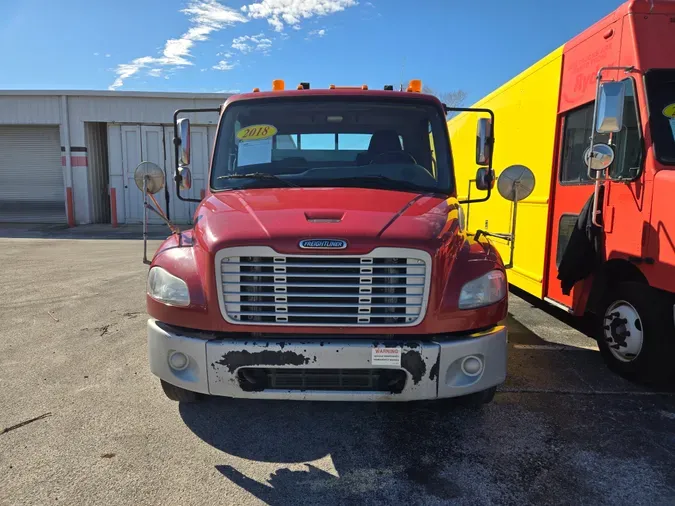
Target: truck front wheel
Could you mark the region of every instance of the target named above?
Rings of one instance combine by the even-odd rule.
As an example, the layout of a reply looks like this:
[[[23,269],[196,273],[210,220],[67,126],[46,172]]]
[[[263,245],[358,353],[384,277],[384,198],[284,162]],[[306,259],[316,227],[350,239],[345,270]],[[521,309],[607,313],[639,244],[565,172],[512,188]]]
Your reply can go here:
[[[597,315],[598,321],[597,339],[601,355],[611,370],[628,379],[651,382],[660,382],[666,380],[671,375],[673,354],[673,345],[675,341],[675,329],[672,306],[655,290],[648,285],[637,283],[621,283],[606,292]]]
[[[199,401],[203,397],[199,393],[187,390],[169,383],[160,379],[162,388],[165,394],[170,400],[187,403],[191,403]]]

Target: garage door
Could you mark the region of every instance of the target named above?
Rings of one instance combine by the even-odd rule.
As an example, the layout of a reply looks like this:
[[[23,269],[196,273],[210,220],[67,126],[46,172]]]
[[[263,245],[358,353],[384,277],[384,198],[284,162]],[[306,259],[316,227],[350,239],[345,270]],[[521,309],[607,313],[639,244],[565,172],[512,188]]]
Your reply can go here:
[[[13,222],[66,223],[65,195],[61,162],[59,127],[7,126],[0,126],[0,221]]]

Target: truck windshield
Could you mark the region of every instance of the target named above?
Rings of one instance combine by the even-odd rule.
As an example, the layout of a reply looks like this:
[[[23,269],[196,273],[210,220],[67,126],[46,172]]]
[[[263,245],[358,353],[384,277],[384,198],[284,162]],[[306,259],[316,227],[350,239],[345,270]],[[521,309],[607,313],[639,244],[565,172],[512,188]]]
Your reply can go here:
[[[667,70],[651,70],[647,72],[645,77],[650,111],[650,126],[656,158],[663,164],[675,165],[675,68]]]
[[[212,190],[282,187],[362,187],[417,192],[451,193],[454,180],[445,118],[441,109],[435,105],[418,101],[384,100],[378,101],[339,97],[295,97],[291,98],[253,99],[236,102],[226,108],[219,130],[210,182]]]

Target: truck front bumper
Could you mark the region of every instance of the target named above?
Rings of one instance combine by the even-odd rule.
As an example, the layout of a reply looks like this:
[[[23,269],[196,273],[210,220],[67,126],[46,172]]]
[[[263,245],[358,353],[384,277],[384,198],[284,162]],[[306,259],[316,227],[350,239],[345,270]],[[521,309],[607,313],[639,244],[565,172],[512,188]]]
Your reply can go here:
[[[487,331],[456,338],[440,338],[429,341],[366,339],[340,339],[332,336],[265,339],[220,339],[213,334],[177,329],[150,318],[148,322],[148,342],[150,369],[159,378],[178,387],[205,394],[241,398],[307,400],[362,401],[404,401],[456,397],[484,390],[502,383],[506,376],[507,332],[505,327],[497,326]],[[377,348],[390,350],[385,358],[373,351]]]

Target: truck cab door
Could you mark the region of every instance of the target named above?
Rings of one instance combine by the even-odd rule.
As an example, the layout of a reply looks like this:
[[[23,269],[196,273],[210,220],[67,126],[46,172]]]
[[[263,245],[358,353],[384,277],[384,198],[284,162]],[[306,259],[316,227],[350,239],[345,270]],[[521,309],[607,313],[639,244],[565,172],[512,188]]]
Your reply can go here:
[[[623,129],[617,134],[595,134],[594,143],[605,143],[611,145],[615,154],[615,159],[608,169],[611,180],[606,180],[601,218],[603,223],[604,253],[607,259],[617,256],[639,255],[642,231],[642,206],[644,199],[640,177],[640,166],[642,155],[641,131],[635,98],[635,83],[633,78],[627,78]],[[573,309],[580,303],[581,281],[569,295],[563,294],[560,282],[557,278],[559,265],[582,208],[593,194],[594,185],[588,176],[584,153],[589,148],[595,102],[593,101],[567,112],[561,119],[562,123],[559,161],[553,194],[550,250],[545,298]]]

